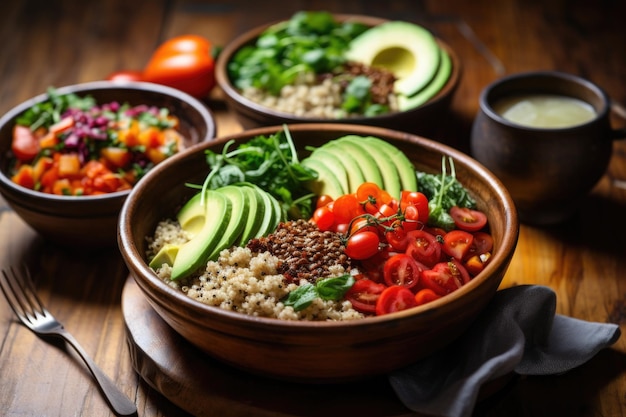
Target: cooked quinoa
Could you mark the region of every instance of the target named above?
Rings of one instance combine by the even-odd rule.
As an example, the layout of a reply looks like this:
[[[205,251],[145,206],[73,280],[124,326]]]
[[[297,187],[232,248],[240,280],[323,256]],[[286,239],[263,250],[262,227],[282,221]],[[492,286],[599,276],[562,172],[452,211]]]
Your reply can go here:
[[[276,111],[295,115],[299,117],[329,119],[335,119],[362,116],[357,114],[348,114],[342,109],[343,97],[348,78],[337,77],[330,74],[323,74],[319,76],[309,73],[305,73],[298,77],[293,84],[284,86],[278,95],[273,95],[261,89],[249,87],[241,91],[242,95],[250,100]],[[373,84],[371,89],[372,101],[375,103],[388,105],[390,112],[398,111],[397,98],[393,92],[394,77],[390,72],[365,66],[355,63],[347,63],[346,73],[351,77],[361,75],[366,75],[371,79]]]
[[[284,261],[266,251],[256,253],[246,246],[222,250],[217,261],[209,261],[205,269],[188,278],[176,281],[171,280],[171,266],[164,264],[156,270],[157,275],[172,287],[180,290],[193,299],[209,305],[254,316],[275,318],[287,320],[347,320],[364,318],[362,314],[353,309],[350,301],[326,301],[319,299],[314,300],[312,304],[303,310],[297,312],[290,306],[285,306],[281,300],[289,293],[308,281],[305,277],[298,280],[288,279],[278,271]],[[167,244],[182,244],[190,239],[174,220],[165,220],[157,226],[154,236],[148,240],[149,245],[147,255],[149,259],[157,253],[161,247]],[[326,268],[326,276],[341,276],[348,272],[345,265],[337,264]]]

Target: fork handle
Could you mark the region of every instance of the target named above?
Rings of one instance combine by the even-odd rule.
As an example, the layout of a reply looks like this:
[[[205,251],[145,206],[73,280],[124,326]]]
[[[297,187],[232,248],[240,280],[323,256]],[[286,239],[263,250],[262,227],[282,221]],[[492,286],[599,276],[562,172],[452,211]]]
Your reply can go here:
[[[137,415],[137,409],[135,404],[122,392],[118,388],[114,383],[93,361],[74,337],[68,332],[62,328],[58,330],[58,335],[64,339],[67,343],[71,345],[83,360],[93,376],[97,381],[102,392],[112,409],[120,416],[130,416]]]

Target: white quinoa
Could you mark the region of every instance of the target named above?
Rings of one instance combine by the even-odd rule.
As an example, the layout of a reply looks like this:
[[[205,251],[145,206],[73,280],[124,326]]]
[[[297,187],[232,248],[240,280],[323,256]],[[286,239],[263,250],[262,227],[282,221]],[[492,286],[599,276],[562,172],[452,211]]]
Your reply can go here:
[[[252,87],[247,88],[241,91],[242,95],[250,100],[269,108],[281,112],[291,114],[300,117],[328,119],[339,119],[360,116],[355,114],[349,115],[341,108],[343,100],[341,85],[330,78],[324,79],[318,84],[311,73],[298,79],[291,85],[284,86],[280,91],[279,95],[275,96],[265,91]],[[397,111],[397,97],[391,93],[388,97],[390,111]]]
[[[217,261],[209,261],[205,269],[191,277],[177,281],[171,281],[171,266],[164,264],[156,270],[157,275],[172,287],[181,290],[189,297],[205,304],[254,316],[275,318],[287,320],[343,320],[360,319],[365,316],[353,309],[350,301],[326,301],[316,298],[309,307],[297,312],[290,306],[285,306],[281,299],[299,286],[294,283],[287,284],[282,274],[277,273],[278,258],[267,252],[254,255],[250,249],[243,247],[222,250]],[[148,239],[148,259],[154,256],[163,245],[170,244],[182,244],[190,239],[175,221],[168,220],[162,222],[157,226],[154,237]],[[333,274],[338,277],[346,272],[342,266],[332,269]]]

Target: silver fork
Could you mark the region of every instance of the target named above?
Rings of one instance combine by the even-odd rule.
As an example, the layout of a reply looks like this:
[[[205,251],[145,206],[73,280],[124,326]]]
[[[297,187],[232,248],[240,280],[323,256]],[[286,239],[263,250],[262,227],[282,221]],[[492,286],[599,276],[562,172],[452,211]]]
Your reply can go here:
[[[102,393],[113,410],[120,416],[138,415],[136,405],[123,393],[113,383],[92,360],[72,335],[64,329],[63,325],[55,319],[43,305],[36,293],[28,269],[24,268],[25,272],[21,277],[14,267],[10,267],[6,270],[2,270],[3,277],[0,277],[0,287],[10,306],[21,322],[38,335],[60,337],[73,347],[86,364],[91,373],[98,383]]]

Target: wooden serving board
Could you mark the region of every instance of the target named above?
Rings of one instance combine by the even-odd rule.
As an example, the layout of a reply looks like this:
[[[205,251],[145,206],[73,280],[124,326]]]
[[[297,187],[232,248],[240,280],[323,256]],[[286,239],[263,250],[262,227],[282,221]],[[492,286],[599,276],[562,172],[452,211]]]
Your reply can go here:
[[[151,386],[180,408],[198,417],[209,416],[231,417],[240,416],[252,416],[259,417],[341,415],[357,415],[361,417],[385,416],[390,417],[417,416],[399,401],[385,377],[343,384],[312,385],[273,380],[250,374],[215,360],[186,341],[164,322],[152,308],[133,279],[129,278],[122,293],[122,305],[132,365],[137,373]]]

